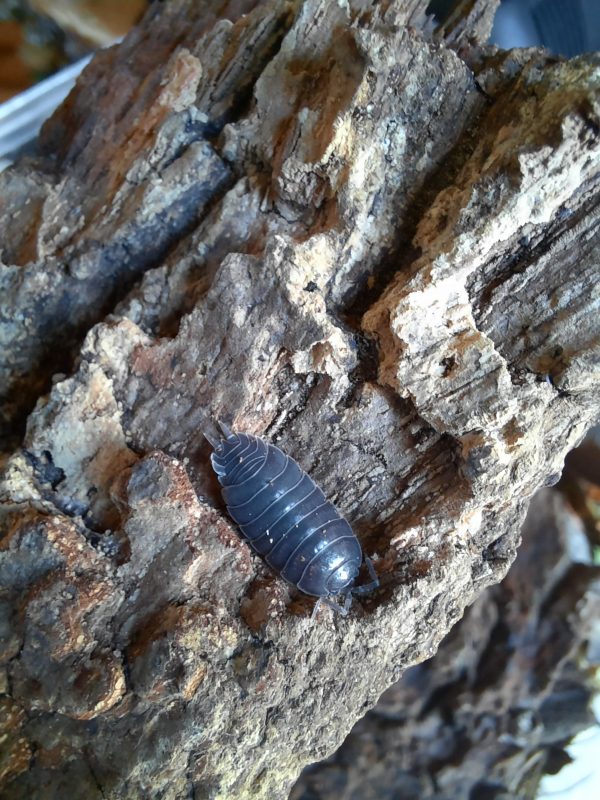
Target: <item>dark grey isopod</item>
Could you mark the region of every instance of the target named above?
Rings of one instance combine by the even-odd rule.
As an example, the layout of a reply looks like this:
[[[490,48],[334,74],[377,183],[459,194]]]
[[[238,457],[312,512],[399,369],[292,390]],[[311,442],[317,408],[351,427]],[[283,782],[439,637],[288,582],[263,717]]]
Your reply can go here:
[[[346,613],[350,605],[352,593],[368,591],[379,584],[370,560],[366,559],[373,582],[365,587],[353,587],[362,562],[361,547],[349,524],[325,497],[320,489],[295,461],[278,448],[251,434],[234,434],[221,423],[224,438],[219,441],[209,440],[214,448],[211,461],[222,487],[222,494],[229,513],[245,538],[267,563],[287,581],[305,593],[322,599],[342,613]],[[347,596],[344,607],[329,602],[327,598],[342,593]]]

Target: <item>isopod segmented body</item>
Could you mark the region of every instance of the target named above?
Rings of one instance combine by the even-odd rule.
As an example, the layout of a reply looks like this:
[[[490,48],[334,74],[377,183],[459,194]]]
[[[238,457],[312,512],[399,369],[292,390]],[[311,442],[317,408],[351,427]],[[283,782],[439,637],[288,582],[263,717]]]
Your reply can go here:
[[[229,513],[245,538],[273,569],[303,592],[324,599],[343,592],[347,597],[345,607],[334,607],[344,614],[349,607],[353,585],[362,564],[362,549],[349,524],[326,498],[321,490],[294,460],[277,447],[251,434],[234,434],[225,425],[221,424],[225,439],[210,442],[215,449],[210,461],[222,487],[222,494]],[[374,586],[379,583],[368,560]],[[371,585],[359,589],[371,589]]]

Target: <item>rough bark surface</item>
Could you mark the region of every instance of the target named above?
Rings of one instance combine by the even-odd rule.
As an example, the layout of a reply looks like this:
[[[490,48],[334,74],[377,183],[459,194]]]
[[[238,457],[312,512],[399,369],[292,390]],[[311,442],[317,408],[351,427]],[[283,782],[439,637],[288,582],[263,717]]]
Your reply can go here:
[[[596,721],[589,704],[598,683],[594,676],[600,665],[600,566],[594,566],[593,551],[582,522],[557,491],[544,488],[534,498],[529,509],[517,558],[503,582],[483,593],[446,638],[433,659],[408,669],[399,682],[385,692],[375,708],[357,724],[335,756],[306,770],[291,792],[290,800],[518,800],[534,800],[539,794],[542,775],[556,772],[571,760],[564,747],[574,735],[591,727]]]
[[[564,457],[599,414],[598,186],[600,158],[599,63],[592,55],[566,63],[534,50],[504,53],[480,45],[491,19],[479,2],[436,35],[421,0],[333,3],[328,0],[196,3],[157,3],[123,43],[97,56],[42,134],[40,157],[20,164],[0,177],[3,417],[8,441],[21,442],[6,458],[2,511],[2,649],[9,741],[16,742],[3,767],[6,797],[283,797],[303,766],[333,751],[353,724],[406,667],[425,660],[484,587],[502,580],[515,556],[521,521],[533,491],[560,473]],[[343,620],[326,610],[311,624],[312,601],[296,595],[252,556],[222,511],[203,436],[218,419],[276,442],[300,462],[351,522],[381,577],[381,588]]]

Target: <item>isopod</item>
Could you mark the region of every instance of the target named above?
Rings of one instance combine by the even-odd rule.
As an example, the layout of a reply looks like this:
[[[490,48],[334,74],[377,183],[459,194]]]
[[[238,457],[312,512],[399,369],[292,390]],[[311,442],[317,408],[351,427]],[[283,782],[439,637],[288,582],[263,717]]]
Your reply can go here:
[[[301,468],[297,462],[277,447],[253,435],[233,432],[223,423],[219,423],[224,436],[219,440],[206,437],[214,448],[210,461],[219,481],[228,513],[237,524],[243,536],[266,563],[288,582],[305,593],[319,598],[315,612],[322,601],[344,615],[348,614],[353,594],[364,594],[380,584],[370,559],[365,559],[372,581],[366,586],[354,587],[363,559],[360,543],[350,526],[314,482]],[[341,594],[346,597],[343,605],[333,602],[331,598]]]

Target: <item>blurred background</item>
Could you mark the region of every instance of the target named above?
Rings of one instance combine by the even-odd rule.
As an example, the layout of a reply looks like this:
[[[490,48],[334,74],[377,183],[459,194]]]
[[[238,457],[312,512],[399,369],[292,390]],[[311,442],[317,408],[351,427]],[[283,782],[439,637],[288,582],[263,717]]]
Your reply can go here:
[[[0,103],[65,66],[77,60],[95,48],[105,46],[124,35],[140,16],[147,4],[147,0],[0,0]]]
[[[600,700],[600,427],[569,456],[559,485],[541,490],[531,505],[518,558],[504,582],[488,590],[466,613],[431,660],[408,670],[366,717],[357,724],[337,753],[327,760],[307,768],[292,791],[290,800],[529,800],[591,800],[600,796]],[[65,96],[93,51],[120,39],[144,12],[149,0],[0,0],[0,170],[19,154],[34,149],[38,128]],[[566,57],[600,49],[600,0],[503,0],[497,14],[490,42],[504,49],[537,46]],[[452,0],[433,0],[428,9],[442,23],[457,3]]]
[[[90,54],[97,48],[108,46],[122,37],[139,18],[148,4],[148,0],[0,0],[0,169],[6,167],[18,154],[33,143],[41,125],[71,89],[76,78],[87,62]]]

